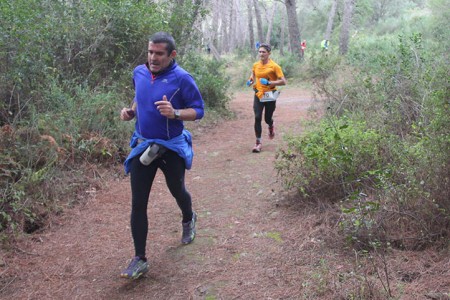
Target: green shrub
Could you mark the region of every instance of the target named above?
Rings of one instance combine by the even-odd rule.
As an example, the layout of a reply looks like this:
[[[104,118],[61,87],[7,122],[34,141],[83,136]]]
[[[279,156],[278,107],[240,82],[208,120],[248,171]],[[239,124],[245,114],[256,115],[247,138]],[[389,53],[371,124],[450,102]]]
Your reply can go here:
[[[251,88],[247,87],[246,83],[250,76],[253,64],[259,59],[253,54],[248,51],[241,51],[240,52],[238,48],[233,55],[224,55],[220,58],[224,61],[225,67],[225,71],[230,81],[229,89],[234,91],[239,90],[243,90],[251,92]],[[236,60],[236,54],[240,58]]]
[[[298,60],[298,57],[289,52],[290,53],[285,53],[284,55],[280,55],[278,51],[273,51],[271,57],[278,65],[280,65],[286,78],[292,77],[293,75],[298,73],[297,71],[299,68],[301,64]]]
[[[336,201],[343,200],[356,190],[362,192],[366,189],[374,187],[377,175],[381,172],[386,172],[384,162],[382,136],[373,130],[368,129],[365,123],[331,118],[321,121],[319,126],[299,137],[289,137],[287,147],[278,151],[275,166],[283,182],[287,188],[294,188],[298,190],[305,196],[327,196],[330,201]]]
[[[230,79],[225,72],[225,61],[219,61],[193,53],[189,53],[180,61],[180,65],[188,71],[194,78],[205,102],[205,107],[208,109],[224,112],[228,111],[227,105],[231,98],[228,92],[228,88]]]
[[[347,54],[346,59],[348,63],[356,66],[360,69],[365,70],[371,74],[379,74],[384,71],[381,67],[386,59],[385,55],[395,53],[398,42],[397,36],[393,34],[388,34],[380,36],[373,35],[369,35],[361,33],[352,40],[352,46]]]
[[[71,5],[70,2],[58,1],[17,0],[17,1],[1,1],[0,12],[2,19],[0,23],[0,31],[5,33],[0,36],[0,52],[2,99],[0,115],[0,125],[7,124],[17,119],[28,118],[28,104],[32,103],[39,113],[47,108],[48,104],[42,94],[53,81],[67,82],[86,85],[92,89],[97,86],[113,84],[138,61],[146,58],[145,52],[148,35],[152,32],[168,28],[163,21],[164,15],[156,5],[139,1],[124,1],[113,3],[102,1],[93,1],[83,2],[76,6]]]
[[[392,138],[387,143],[390,153],[390,165],[389,172],[377,172],[377,185],[366,194],[356,191],[344,200],[341,204],[342,213],[340,221],[340,227],[349,241],[358,249],[374,249],[378,246],[412,250],[421,250],[431,245],[447,247],[450,233],[450,210],[448,196],[449,177],[446,170],[449,162],[448,155],[440,153],[435,156],[436,152],[431,145],[424,141],[415,144]]]
[[[335,188],[327,193],[342,200],[342,210],[341,225],[349,240],[361,247],[370,247],[375,243],[410,249],[421,249],[431,244],[446,245],[445,240],[450,234],[450,225],[448,193],[450,178],[447,170],[449,165],[450,131],[448,124],[450,120],[447,57],[445,52],[432,41],[426,41],[421,33],[399,35],[395,44],[392,38],[387,38],[385,43],[379,43],[380,38],[362,38],[355,41],[357,46],[350,51],[348,57],[341,60],[331,60],[329,55],[311,61],[311,73],[315,79],[318,94],[322,96],[329,115],[335,116],[338,130],[344,124],[365,124],[364,132],[375,132],[379,138],[366,144],[374,151],[367,159],[358,160],[364,172],[356,172],[356,177],[350,176],[352,168],[341,163],[336,170],[324,167],[332,164],[320,157],[336,157],[335,151],[329,152],[324,141],[332,140],[323,127],[327,122],[323,121],[305,137],[290,142],[290,148],[283,150],[281,164],[285,181],[306,194],[315,195],[321,185]],[[353,151],[345,157],[350,162],[356,159],[354,154],[362,150]],[[349,184],[351,178],[358,178],[358,184]],[[364,142],[364,137],[355,132],[354,136]],[[314,156],[308,155],[308,148],[313,149]],[[344,145],[350,144],[340,137]],[[317,139],[311,139],[316,133]]]
[[[76,185],[73,181],[65,184],[61,183],[63,175],[57,170],[70,167],[64,160],[64,155],[53,137],[48,135],[41,135],[35,127],[24,127],[16,129],[5,125],[0,136],[0,179],[0,192],[0,234],[6,233],[11,234],[22,232],[30,233],[41,228],[44,220],[50,212],[56,212],[60,206],[65,205],[74,200],[66,194],[72,192],[74,187],[87,185],[87,183],[79,184],[80,179]],[[64,194],[67,199],[64,203],[58,203],[58,196]],[[73,172],[72,176],[76,177],[77,173]]]
[[[190,33],[198,7],[192,3],[180,4],[175,11],[171,1],[159,1],[157,5],[150,1],[105,1],[101,0],[83,1],[75,5],[70,1],[16,0],[18,1],[0,1],[0,130],[11,133],[0,135],[0,187],[2,191],[0,203],[0,233],[26,231],[39,219],[78,199],[76,193],[91,184],[83,170],[86,165],[119,163],[123,161],[134,122],[120,122],[119,117],[120,108],[130,105],[133,98],[131,72],[135,66],[146,61],[148,36],[157,31],[165,30],[173,33],[181,52],[190,51],[197,46],[197,37]],[[226,104],[229,100],[227,80],[222,71],[223,67],[220,63],[195,58],[191,66],[209,108],[226,111]],[[199,9],[198,16],[202,16],[205,12]]]
[[[316,52],[311,53],[310,59],[308,61],[308,66],[307,70],[308,78],[317,84],[320,84],[327,80],[338,68],[340,66],[342,59],[340,56],[333,54],[327,54],[323,52]]]

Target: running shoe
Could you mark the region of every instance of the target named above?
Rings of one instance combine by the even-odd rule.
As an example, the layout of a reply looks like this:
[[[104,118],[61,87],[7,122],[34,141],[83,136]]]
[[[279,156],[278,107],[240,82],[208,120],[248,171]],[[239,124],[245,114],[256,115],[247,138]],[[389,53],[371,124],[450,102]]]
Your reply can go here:
[[[259,142],[257,142],[253,148],[252,151],[253,153],[257,153],[261,152],[262,146],[263,145]]]
[[[182,236],[182,244],[189,244],[194,240],[196,233],[196,224],[197,216],[195,212],[193,212],[193,216],[191,221],[187,222],[182,222],[182,227],[183,231]]]
[[[275,136],[275,130],[274,125],[270,126],[269,127],[269,139],[273,139]]]
[[[120,275],[123,278],[132,279],[136,279],[138,278],[145,273],[148,272],[149,267],[148,262],[144,260],[137,256],[132,259],[132,260],[129,265]]]

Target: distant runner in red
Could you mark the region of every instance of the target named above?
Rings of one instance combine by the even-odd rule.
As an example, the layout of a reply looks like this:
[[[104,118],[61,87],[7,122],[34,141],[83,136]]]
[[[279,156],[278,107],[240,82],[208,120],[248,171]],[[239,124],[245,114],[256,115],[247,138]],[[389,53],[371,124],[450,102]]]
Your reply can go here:
[[[306,48],[306,40],[303,40],[301,43],[301,55],[303,59],[304,56],[304,52]]]

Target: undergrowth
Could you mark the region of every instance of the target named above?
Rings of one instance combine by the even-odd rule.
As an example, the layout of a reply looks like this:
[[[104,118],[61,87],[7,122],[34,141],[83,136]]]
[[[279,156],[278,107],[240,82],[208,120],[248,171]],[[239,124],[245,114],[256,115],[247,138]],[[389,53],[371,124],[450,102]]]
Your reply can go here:
[[[382,52],[372,48],[360,47],[361,55],[351,54],[347,60],[333,55],[320,55],[312,59],[309,72],[317,87],[316,92],[324,101],[326,113],[320,121],[310,125],[303,135],[287,137],[287,146],[277,153],[276,168],[287,189],[297,189],[302,197],[319,197],[324,201],[330,201],[341,207],[340,228],[355,249],[374,250],[374,244],[402,249],[420,250],[433,245],[447,247],[450,230],[449,175],[447,171],[449,163],[450,130],[447,125],[450,120],[447,58],[426,48],[421,34],[413,33],[408,36],[399,35],[396,43],[391,39],[392,52],[385,46]],[[371,56],[370,61],[362,59]]]
[[[129,150],[129,138],[133,129],[133,122],[121,122],[119,118],[120,108],[130,106],[133,98],[132,71],[135,66],[145,62],[149,34],[160,30],[172,32],[180,50],[178,58],[182,66],[192,73],[205,100],[207,111],[225,116],[229,115],[227,104],[230,99],[227,90],[227,80],[222,62],[191,54],[186,49],[195,50],[199,43],[194,34],[181,37],[180,33],[191,29],[196,10],[189,2],[171,15],[174,25],[167,22],[171,2],[162,2],[157,5],[139,1],[108,2],[102,1],[90,1],[81,3],[76,7],[65,1],[16,0],[0,2],[0,31],[5,34],[0,35],[0,171],[0,239],[6,241],[23,233],[31,233],[44,227],[48,217],[79,201],[83,194],[93,186],[101,185],[101,179],[96,172],[97,168],[121,165]]]

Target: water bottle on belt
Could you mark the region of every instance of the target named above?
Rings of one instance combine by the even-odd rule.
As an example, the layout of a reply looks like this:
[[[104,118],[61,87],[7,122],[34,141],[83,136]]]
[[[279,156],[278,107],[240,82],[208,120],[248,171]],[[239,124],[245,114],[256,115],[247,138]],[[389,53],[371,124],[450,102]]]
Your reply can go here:
[[[157,144],[153,144],[149,146],[140,157],[140,161],[142,164],[147,166],[148,165],[155,159],[160,156],[160,146]]]

